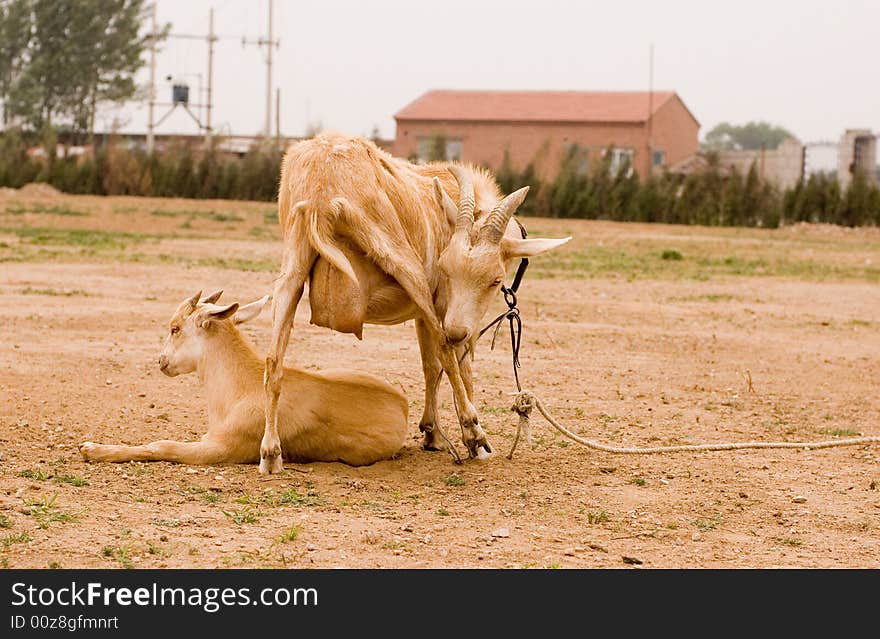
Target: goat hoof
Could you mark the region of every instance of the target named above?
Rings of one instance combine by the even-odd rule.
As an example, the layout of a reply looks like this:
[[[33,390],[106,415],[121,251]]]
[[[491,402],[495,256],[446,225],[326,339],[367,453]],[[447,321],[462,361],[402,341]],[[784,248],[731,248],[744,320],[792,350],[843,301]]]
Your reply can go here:
[[[440,434],[438,428],[435,426],[430,429],[422,428],[424,435],[422,443],[422,449],[426,451],[443,451],[447,450],[447,445]]]
[[[476,458],[480,460],[485,460],[491,458],[492,454],[491,448],[487,444],[484,446],[478,446],[476,450]]]
[[[79,446],[79,452],[85,461],[90,461],[94,459],[94,454],[98,446],[99,445],[92,442],[85,442]]]
[[[281,473],[283,470],[283,460],[280,455],[273,457],[261,457],[259,471],[261,475],[268,475]]]

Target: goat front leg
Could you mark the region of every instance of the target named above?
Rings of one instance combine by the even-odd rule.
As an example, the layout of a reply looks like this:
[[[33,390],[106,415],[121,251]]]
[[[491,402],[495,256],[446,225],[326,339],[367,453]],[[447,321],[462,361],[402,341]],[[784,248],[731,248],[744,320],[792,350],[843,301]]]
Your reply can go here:
[[[477,412],[468,394],[459,366],[454,347],[444,341],[439,348],[441,364],[451,384],[457,412],[462,431],[462,441],[467,448],[471,458],[486,459],[492,453],[492,449],[479,423]]]
[[[227,446],[218,441],[204,439],[196,442],[183,442],[168,440],[160,440],[144,445],[135,446],[100,444],[85,441],[80,447],[80,453],[86,461],[106,462],[153,461],[166,461],[187,464],[203,465],[242,461],[234,458]]]
[[[278,429],[278,404],[281,390],[283,374],[283,363],[297,306],[303,293],[306,275],[287,272],[277,280],[274,288],[272,337],[266,360],[264,375],[264,387],[266,395],[265,429],[260,448],[260,461],[259,472],[264,475],[282,472],[283,468],[281,442]]]
[[[425,383],[425,398],[423,414],[419,424],[420,431],[424,434],[422,446],[424,450],[439,451],[448,449],[447,441],[441,432],[437,414],[439,387],[443,372],[439,357],[436,338],[431,332],[425,321],[420,318],[415,321]]]

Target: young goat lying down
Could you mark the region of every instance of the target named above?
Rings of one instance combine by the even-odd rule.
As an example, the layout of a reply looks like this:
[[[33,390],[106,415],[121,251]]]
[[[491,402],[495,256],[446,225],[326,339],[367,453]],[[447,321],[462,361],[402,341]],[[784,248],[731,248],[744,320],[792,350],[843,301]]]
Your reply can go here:
[[[161,371],[170,377],[197,371],[208,400],[208,431],[199,442],[184,442],[162,440],[139,446],[85,443],[79,448],[85,460],[115,462],[138,461],[169,461],[190,464],[253,463],[260,461],[260,443],[263,435],[265,395],[263,385],[264,363],[235,326],[257,317],[268,300],[268,296],[242,307],[237,304],[217,306],[220,291],[200,301],[200,293],[182,303],[173,316],[159,363]],[[367,374],[346,370],[317,373],[285,368],[283,390],[279,406],[279,430],[284,450],[289,461],[339,461],[354,465],[365,465],[391,457],[401,448],[407,433],[408,405],[405,395],[386,382]]]

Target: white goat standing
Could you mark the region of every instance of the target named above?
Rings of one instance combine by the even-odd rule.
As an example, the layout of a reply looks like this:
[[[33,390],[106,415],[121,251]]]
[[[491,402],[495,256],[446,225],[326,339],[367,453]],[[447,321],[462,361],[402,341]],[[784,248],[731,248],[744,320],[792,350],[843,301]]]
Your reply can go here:
[[[279,189],[279,216],[283,246],[281,270],[274,287],[272,335],[265,366],[266,424],[260,451],[260,473],[280,472],[282,448],[277,409],[282,394],[283,361],[297,307],[308,282],[312,323],[361,337],[364,323],[393,324],[415,319],[425,381],[425,409],[419,426],[425,433],[424,448],[444,449],[436,417],[438,386],[444,371],[450,382],[468,455],[482,457],[492,452],[474,408],[470,361],[461,357],[502,282],[506,266],[517,258],[534,256],[571,239],[523,239],[512,215],[527,193],[524,188],[502,199],[493,176],[483,169],[449,163],[415,165],[385,153],[368,140],[326,132],[291,147],[285,155]],[[458,209],[445,192],[459,196]]]
[[[197,371],[208,398],[208,431],[199,442],[162,440],[138,446],[83,443],[79,450],[86,460],[113,462],[138,461],[169,461],[190,464],[253,463],[260,459],[260,442],[264,428],[263,362],[235,326],[257,317],[268,300],[268,296],[240,308],[237,303],[220,307],[214,304],[221,294],[217,292],[200,302],[200,293],[182,303],[174,314],[159,362],[161,371],[170,377]],[[364,465],[392,457],[402,446],[407,433],[408,402],[403,393],[384,381],[367,374],[348,370],[312,372],[289,368],[284,370],[284,395],[278,407],[279,430],[287,458],[292,461],[339,461],[354,465]]]

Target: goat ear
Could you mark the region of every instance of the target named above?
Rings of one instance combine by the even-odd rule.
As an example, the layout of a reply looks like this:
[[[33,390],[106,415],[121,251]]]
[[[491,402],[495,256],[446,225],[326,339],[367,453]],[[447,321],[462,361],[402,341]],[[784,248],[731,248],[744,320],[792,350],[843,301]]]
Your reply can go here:
[[[458,208],[446,192],[438,178],[434,176],[433,182],[435,198],[445,213],[450,224],[455,225],[459,214]]]
[[[205,310],[202,317],[201,327],[204,328],[213,320],[223,320],[233,315],[239,308],[239,303],[234,303],[227,306],[220,307],[210,310]]]
[[[571,240],[571,237],[557,239],[545,238],[523,239],[515,239],[506,237],[501,240],[501,247],[502,257],[505,259],[526,258],[535,256],[555,248],[564,244]]]
[[[263,309],[271,297],[267,295],[262,298],[239,308],[233,317],[233,323],[236,324],[247,322],[257,317]]]
[[[201,300],[204,304],[212,304],[216,303],[223,293],[222,288]]]

